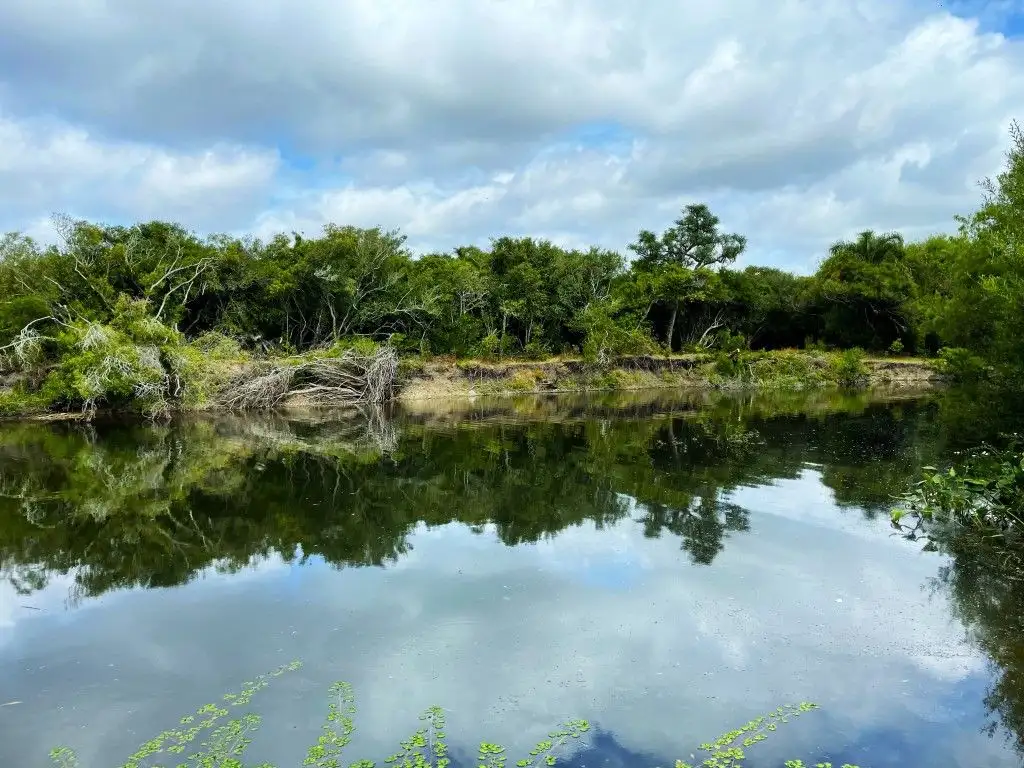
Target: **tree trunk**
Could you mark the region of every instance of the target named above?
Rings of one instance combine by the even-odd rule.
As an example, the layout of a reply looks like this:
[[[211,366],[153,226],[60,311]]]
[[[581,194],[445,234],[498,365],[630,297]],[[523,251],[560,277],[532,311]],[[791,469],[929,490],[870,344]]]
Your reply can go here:
[[[667,344],[669,355],[673,350],[674,331],[679,305],[677,300],[673,305],[672,311],[670,317],[667,335]]]

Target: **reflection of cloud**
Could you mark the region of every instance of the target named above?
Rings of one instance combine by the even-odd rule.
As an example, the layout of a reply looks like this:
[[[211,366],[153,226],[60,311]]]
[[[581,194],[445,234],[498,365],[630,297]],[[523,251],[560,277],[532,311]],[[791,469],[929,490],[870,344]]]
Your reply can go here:
[[[46,574],[46,586],[32,591],[31,595],[20,595],[10,581],[0,575],[0,630],[5,630],[0,636],[0,643],[13,636],[9,630],[13,630],[18,623],[34,618],[45,618],[68,613],[69,602],[75,602],[77,610],[93,610],[106,603],[117,599],[118,591],[109,592],[97,598],[89,599],[79,605],[73,600],[76,590],[76,579],[83,569],[75,568],[65,574]],[[233,589],[241,589],[252,580],[265,580],[274,578],[275,574],[289,567],[280,555],[275,553],[265,557],[254,557],[248,566],[233,572],[224,570],[225,563],[217,562],[197,573],[194,580],[212,585],[219,582],[229,586]]]
[[[34,618],[40,618],[64,611],[67,598],[75,577],[71,574],[52,576],[45,587],[34,591],[29,596],[21,595],[7,579],[0,575],[0,646],[13,637],[13,631],[20,622]]]
[[[794,479],[778,479],[773,482],[776,492],[766,495],[760,487],[741,487],[729,493],[729,500],[745,507],[752,505],[762,512],[808,525],[808,535],[812,535],[813,527],[824,527],[873,542],[877,545],[887,545],[906,550],[918,549],[914,545],[897,536],[883,537],[879,533],[889,531],[887,520],[865,521],[854,509],[846,509],[837,513],[834,491],[822,483],[822,474],[818,469],[806,468]]]
[[[0,670],[22,708],[0,720],[0,764],[22,764],[45,751],[55,734],[82,748],[85,765],[110,751],[116,757],[181,714],[259,671],[299,656],[307,666],[262,696],[261,707],[271,724],[256,742],[270,760],[289,765],[315,735],[322,713],[319,695],[335,677],[353,682],[360,704],[355,750],[380,757],[416,726],[418,711],[435,702],[447,707],[454,748],[474,749],[466,740],[485,738],[522,749],[565,716],[586,717],[614,736],[623,750],[672,756],[782,702],[816,699],[827,709],[788,727],[759,750],[766,758],[808,754],[824,742],[849,744],[879,726],[897,723],[911,739],[919,722],[943,724],[923,753],[981,755],[996,748],[975,733],[976,699],[952,706],[937,696],[959,680],[974,681],[980,663],[941,598],[930,598],[919,588],[939,561],[893,543],[886,532],[847,514],[860,528],[817,524],[829,501],[811,472],[799,480],[740,494],[751,513],[751,532],[734,535],[712,567],[693,566],[672,535],[648,540],[631,520],[605,530],[582,524],[538,544],[509,548],[497,542],[492,529],[478,536],[459,524],[416,530],[413,551],[394,567],[334,570],[317,563],[298,570],[273,563],[248,574],[210,577],[178,589],[119,594],[58,632],[50,620],[15,625]],[[625,568],[635,576],[625,589],[579,576],[609,567]],[[810,524],[777,511],[813,508]],[[29,672],[56,658],[54,669]],[[25,733],[18,741],[1,734]]]

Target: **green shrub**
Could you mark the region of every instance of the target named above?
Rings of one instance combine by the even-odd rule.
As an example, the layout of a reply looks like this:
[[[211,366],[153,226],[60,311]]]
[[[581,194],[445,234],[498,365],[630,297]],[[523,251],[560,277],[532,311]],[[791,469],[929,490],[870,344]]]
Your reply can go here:
[[[32,390],[6,397],[3,408],[8,412],[28,413],[47,408],[81,409],[90,413],[101,406],[137,410],[154,417],[168,415],[174,403],[200,405],[207,400],[227,367],[245,359],[237,342],[221,334],[207,333],[189,344],[181,333],[153,318],[146,300],[134,300],[122,295],[115,303],[115,317],[107,324],[81,320],[70,322],[53,321],[56,331],[47,336],[23,332],[12,350],[14,362],[28,380],[37,380]]]
[[[658,347],[648,334],[638,329],[626,329],[617,326],[608,330],[607,335],[592,334],[588,336],[583,345],[583,359],[592,362],[596,362],[614,357],[636,356],[653,354],[657,351]]]
[[[722,329],[715,337],[712,344],[712,348],[725,351],[744,350],[748,348],[748,340],[746,336],[741,333],[735,333],[728,329]]]
[[[809,352],[824,352],[828,351],[828,347],[824,342],[809,336],[805,338],[804,345],[804,349]]]
[[[164,413],[171,386],[161,343],[171,346],[170,329],[152,327],[149,323],[128,318],[115,326],[81,322],[70,325],[58,335],[58,343],[63,353],[55,370],[48,375],[41,388],[42,395],[51,403],[91,411],[101,404],[117,407],[135,406],[154,415]],[[174,339],[175,346],[180,346],[180,340]],[[137,334],[138,342],[131,334]]]
[[[801,352],[791,351],[779,351],[768,353],[749,353],[748,358],[751,379],[761,388],[785,390],[798,390],[823,385],[827,383],[822,364],[818,359]]]
[[[27,416],[43,413],[49,409],[52,404],[40,393],[29,393],[16,389],[11,391],[0,393],[0,418],[6,417]]]
[[[657,346],[648,332],[642,328],[614,316],[613,308],[603,303],[595,303],[586,308],[574,319],[573,326],[585,334],[582,352],[585,361],[604,363],[615,357],[650,354],[656,352]]]
[[[716,383],[781,390],[796,390],[827,385],[831,380],[822,361],[805,353],[792,351],[728,353],[722,351],[715,353],[712,359],[712,379]]]
[[[247,359],[248,355],[244,353],[239,342],[232,337],[216,332],[208,332],[196,338],[190,343],[191,347],[197,350],[207,357],[219,360],[242,360]]]
[[[723,379],[736,379],[741,377],[741,372],[746,369],[742,365],[738,356],[734,356],[724,351],[720,351],[715,353],[712,359],[712,368],[715,374]]]
[[[543,360],[549,358],[551,355],[550,351],[542,342],[532,341],[524,346],[521,354],[524,359],[531,360]]]
[[[501,348],[501,340],[495,332],[491,332],[480,340],[476,346],[471,350],[471,354],[475,357],[485,360],[492,360],[498,358]]]
[[[427,358],[431,357],[431,349],[430,344],[425,336],[415,335],[410,335],[403,333],[393,333],[388,338],[387,343],[402,355],[415,355]]]
[[[861,386],[867,381],[868,373],[864,362],[865,356],[863,350],[856,348],[851,348],[838,353],[833,356],[831,362],[831,369],[834,379],[839,386],[846,387],[854,387]]]
[[[334,341],[330,347],[328,347],[323,356],[332,357],[336,357],[348,352],[354,352],[361,355],[372,356],[381,348],[380,344],[371,338],[363,336],[351,336],[341,338]],[[315,352],[307,353],[307,356],[320,356]]]
[[[888,350],[891,354],[895,355],[899,355],[903,353],[904,349],[904,343],[899,339],[895,339],[889,347]]]
[[[986,378],[989,372],[989,368],[985,360],[966,349],[945,347],[939,350],[939,357],[938,366],[940,371],[949,376],[955,381],[965,383],[976,382]]]
[[[539,372],[531,369],[521,369],[515,371],[512,377],[504,387],[507,391],[516,392],[527,392],[534,391],[537,387]]]

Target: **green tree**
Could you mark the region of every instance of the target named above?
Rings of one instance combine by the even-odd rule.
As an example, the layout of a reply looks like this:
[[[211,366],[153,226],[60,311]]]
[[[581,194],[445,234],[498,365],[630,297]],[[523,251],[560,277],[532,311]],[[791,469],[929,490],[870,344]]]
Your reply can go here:
[[[983,180],[984,200],[980,210],[969,216],[960,218],[960,234],[965,241],[952,254],[948,301],[937,322],[944,338],[954,344],[969,345],[972,350],[1009,369],[1018,376],[1024,365],[1024,229],[1024,132],[1018,122],[1011,125],[1011,145],[1004,170],[995,177]]]
[[[878,234],[868,230],[861,233],[855,241],[836,241],[815,275],[814,291],[822,318],[822,334],[827,341],[842,347],[857,346],[874,349],[887,349],[895,339],[901,339],[907,347],[914,342],[911,309],[916,290],[910,269],[904,257],[904,240],[898,233]]]
[[[633,265],[640,284],[651,298],[650,306],[659,305],[667,309],[668,316],[664,342],[670,351],[675,347],[676,325],[680,310],[687,302],[707,302],[714,296],[719,285],[718,276],[711,268],[734,262],[746,247],[746,240],[742,235],[722,233],[719,228],[720,221],[705,204],[686,205],[682,216],[660,236],[648,230],[641,231],[636,241],[628,247],[638,256]]]
[[[798,348],[813,331],[808,309],[809,278],[797,276],[776,268],[752,266],[740,271],[722,270],[721,275],[724,283],[726,322],[732,329],[746,337],[751,348],[758,349]]]

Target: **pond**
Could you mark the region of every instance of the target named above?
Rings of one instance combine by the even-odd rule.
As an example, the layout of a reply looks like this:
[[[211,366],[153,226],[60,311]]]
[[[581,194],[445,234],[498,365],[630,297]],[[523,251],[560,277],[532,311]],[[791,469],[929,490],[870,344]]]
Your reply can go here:
[[[118,766],[139,744],[255,676],[297,659],[303,667],[275,679],[251,704],[266,719],[246,755],[282,766],[298,766],[318,734],[331,682],[345,679],[355,688],[357,729],[345,760],[382,759],[419,726],[418,714],[434,703],[444,708],[454,764],[471,765],[481,739],[509,747],[510,764],[566,718],[586,718],[592,730],[563,760],[566,765],[653,768],[691,757],[699,744],[782,704],[813,701],[822,707],[785,725],[750,750],[747,766],[776,768],[789,758],[886,766],[1017,766],[1024,695],[1013,659],[1024,658],[1024,642],[1008,648],[997,597],[965,590],[946,558],[892,534],[887,513],[925,464],[942,461],[981,426],[952,394],[897,399],[866,396],[711,397],[653,393],[618,397],[532,398],[349,415],[308,414],[197,418],[170,424],[5,424],[0,431],[0,766],[47,766],[49,748],[66,743],[90,767]]]

